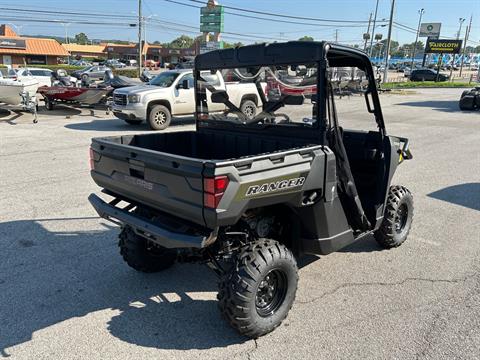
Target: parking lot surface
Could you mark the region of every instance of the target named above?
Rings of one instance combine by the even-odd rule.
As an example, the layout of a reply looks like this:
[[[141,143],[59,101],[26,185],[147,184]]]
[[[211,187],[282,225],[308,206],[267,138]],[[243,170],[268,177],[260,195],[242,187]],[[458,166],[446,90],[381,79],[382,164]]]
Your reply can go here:
[[[41,111],[38,124],[32,124],[30,114],[0,113],[0,356],[21,359],[400,359],[479,359],[480,345],[480,112],[459,112],[457,103],[463,89],[426,89],[404,94],[382,94],[381,101],[389,133],[410,138],[414,160],[403,163],[398,169],[393,183],[409,186],[414,196],[415,208],[413,227],[407,242],[397,249],[382,251],[372,238],[354,244],[335,254],[302,260],[297,298],[287,320],[274,332],[255,341],[238,336],[221,318],[217,309],[215,276],[208,268],[198,265],[177,265],[159,274],[138,274],[123,262],[118,252],[116,227],[98,218],[87,200],[89,193],[100,191],[89,176],[88,149],[91,137],[149,131],[146,125],[130,126],[101,111],[59,109],[53,112]],[[340,120],[359,128],[372,128],[373,120],[366,112],[363,98],[357,95],[339,100]],[[173,124],[167,131],[193,129],[192,121],[188,119]]]

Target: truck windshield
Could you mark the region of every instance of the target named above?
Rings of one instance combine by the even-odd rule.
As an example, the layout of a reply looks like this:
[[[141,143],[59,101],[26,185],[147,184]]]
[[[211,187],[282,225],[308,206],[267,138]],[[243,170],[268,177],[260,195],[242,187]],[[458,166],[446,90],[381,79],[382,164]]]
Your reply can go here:
[[[315,102],[317,91],[317,64],[309,64],[277,65],[278,64],[248,68],[216,69],[196,73],[197,81],[196,86],[197,118],[200,122],[225,123],[230,123],[253,127],[278,126],[293,126],[312,127],[316,121],[315,110],[316,106]],[[210,77],[214,74],[221,76],[223,81],[214,83]]]
[[[172,72],[168,71],[160,74],[153,78],[149,83],[151,85],[162,87],[170,87],[178,76],[179,76],[179,72]]]

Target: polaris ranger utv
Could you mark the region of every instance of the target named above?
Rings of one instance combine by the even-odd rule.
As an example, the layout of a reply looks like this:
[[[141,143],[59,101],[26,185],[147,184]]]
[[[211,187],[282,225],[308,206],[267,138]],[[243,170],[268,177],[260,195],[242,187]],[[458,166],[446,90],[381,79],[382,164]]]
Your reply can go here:
[[[282,322],[293,304],[297,287],[297,259],[305,254],[328,254],[371,235],[385,248],[395,248],[405,241],[412,223],[413,201],[411,193],[404,186],[390,186],[391,181],[398,164],[411,157],[407,139],[387,134],[371,64],[366,54],[356,49],[324,42],[290,42],[258,45],[214,51],[195,57],[196,131],[187,131],[94,138],[91,147],[91,175],[106,195],[114,198],[108,203],[92,193],[89,200],[100,216],[120,225],[120,252],[127,264],[139,271],[152,272],[166,269],[177,261],[190,262],[195,261],[207,263],[219,276],[219,307],[224,318],[242,334],[255,338],[270,332]],[[366,112],[375,126],[374,131],[356,131],[343,129],[337,116],[335,93],[332,83],[332,68],[357,67],[369,82],[365,92]],[[248,117],[232,102],[217,76],[223,76],[226,80],[255,84],[260,100],[255,117]]]

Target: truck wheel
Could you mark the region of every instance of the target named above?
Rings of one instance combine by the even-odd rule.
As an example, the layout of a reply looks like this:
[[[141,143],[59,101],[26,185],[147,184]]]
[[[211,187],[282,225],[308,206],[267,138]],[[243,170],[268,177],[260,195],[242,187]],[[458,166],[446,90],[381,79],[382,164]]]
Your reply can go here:
[[[383,247],[388,249],[400,246],[406,239],[410,230],[413,218],[413,197],[409,190],[402,186],[391,186],[389,192],[384,217],[381,226],[374,234],[377,242]]]
[[[220,281],[218,298],[220,311],[225,319],[241,334],[252,338],[256,338],[272,331],[286,318],[295,298],[298,280],[298,271],[296,262],[294,257],[288,248],[276,241],[268,239],[260,239],[241,248],[239,255],[234,266]]]
[[[151,110],[149,116],[149,124],[152,130],[162,130],[166,129],[169,125],[171,121],[171,114],[167,107],[160,105],[155,105]]]
[[[136,234],[129,226],[125,226],[119,234],[119,242],[120,252],[123,258],[128,265],[138,271],[149,273],[158,272],[166,269],[172,266],[176,259],[176,253],[169,249],[152,244],[146,239]]]
[[[126,120],[124,120],[127,124],[132,125],[138,125],[142,123],[142,120],[124,119]]]
[[[250,100],[246,100],[244,101],[243,101],[240,107],[241,112],[249,119],[253,119],[255,116],[257,111],[257,107],[254,101]]]

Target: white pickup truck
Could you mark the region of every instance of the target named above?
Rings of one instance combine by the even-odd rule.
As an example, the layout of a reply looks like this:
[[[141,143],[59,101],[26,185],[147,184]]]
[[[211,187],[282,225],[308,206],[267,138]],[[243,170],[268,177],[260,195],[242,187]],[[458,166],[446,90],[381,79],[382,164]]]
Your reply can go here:
[[[114,115],[130,124],[138,124],[146,120],[153,130],[163,130],[169,126],[172,116],[191,116],[195,113],[194,82],[193,71],[189,69],[162,72],[145,85],[116,89],[113,94],[113,111]],[[201,76],[216,90],[226,90],[229,96],[229,101],[241,110],[247,118],[253,118],[262,104],[258,89],[254,83],[231,82],[225,82],[221,73],[202,72]],[[208,107],[210,111],[223,111],[227,107],[222,103],[212,103],[208,95]],[[262,92],[264,87],[262,83]]]

